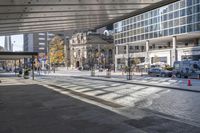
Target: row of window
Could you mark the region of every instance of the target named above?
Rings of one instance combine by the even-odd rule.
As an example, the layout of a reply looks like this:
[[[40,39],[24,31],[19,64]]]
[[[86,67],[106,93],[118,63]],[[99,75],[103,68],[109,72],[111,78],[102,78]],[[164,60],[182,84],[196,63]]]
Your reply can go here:
[[[173,28],[168,29],[160,31],[149,33],[144,34],[136,36],[129,37],[125,38],[115,39],[115,44],[120,44],[132,42],[137,41],[150,39],[155,38],[166,36],[174,35],[177,34],[181,34],[185,33],[190,32],[200,31],[200,23],[195,23],[197,24],[192,24],[185,26]]]
[[[151,19],[155,17],[157,17],[161,15],[161,20],[163,21],[168,19],[172,19],[181,16],[189,15],[194,13],[199,12],[200,8],[199,4],[200,2],[200,0],[182,0],[180,1],[166,6],[147,12],[142,14],[119,22],[114,25],[114,27],[115,29],[119,27],[134,23],[145,20],[146,19]],[[168,10],[170,12],[167,12],[167,8]],[[190,4],[185,4],[185,3],[189,3]],[[182,8],[184,7],[185,9]],[[164,14],[167,13],[169,14]]]
[[[171,28],[183,27],[184,25],[193,24],[200,22],[200,13],[198,14],[187,17],[182,18],[169,21],[159,24],[155,24],[153,25],[135,29],[133,27],[133,30],[125,31],[127,32],[116,33],[114,36],[115,39],[131,36],[139,35],[141,34],[145,34],[149,32],[153,32],[165,30]],[[130,27],[127,27],[131,29],[131,25]]]
[[[170,36],[176,34],[180,34],[190,32],[200,31],[200,0],[181,0],[179,1],[168,5],[136,16],[116,23],[114,25],[114,36],[115,44],[128,43],[126,42],[138,41],[146,39],[150,39],[165,36]]]
[[[196,5],[196,6],[185,9],[180,10],[166,14],[161,16],[157,16],[153,18],[147,19],[146,20],[144,19],[139,22],[135,22],[135,23],[131,21],[124,21],[124,25],[123,22],[121,25],[120,23],[118,27],[115,27],[115,32],[120,32],[121,30],[121,26],[122,28],[129,27],[133,27],[133,28],[137,27],[141,27],[145,25],[149,25],[162,22],[165,21],[166,21],[178,18],[179,17],[183,17],[189,15],[187,16],[198,13],[200,12],[200,4],[198,5]],[[122,31],[124,31],[123,28]]]
[[[184,19],[188,18],[188,23],[195,22],[199,20],[200,16],[200,4],[195,7],[199,7],[197,8],[193,7],[195,10],[195,12],[191,12],[193,13],[187,15],[188,16],[183,16],[181,15],[186,15],[186,11],[184,10],[186,9],[181,10],[179,15],[179,11],[165,15],[157,17],[155,17],[151,19],[145,20],[137,23],[133,23],[129,25],[123,26],[122,25],[117,28],[114,29],[115,33],[126,31],[132,29],[138,28],[151,25],[158,23],[156,24],[164,23],[164,21],[167,22],[167,21],[171,21],[175,19],[179,18],[184,21]],[[185,13],[181,13],[182,11],[185,12]]]

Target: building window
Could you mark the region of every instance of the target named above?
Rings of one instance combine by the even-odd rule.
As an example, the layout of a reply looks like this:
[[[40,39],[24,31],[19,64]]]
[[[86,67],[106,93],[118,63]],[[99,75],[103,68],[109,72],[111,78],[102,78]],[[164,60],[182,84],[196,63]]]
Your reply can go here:
[[[124,50],[126,50],[126,46],[124,46]]]
[[[169,30],[169,35],[173,35],[173,28],[172,28],[170,29]]]
[[[180,17],[179,16],[179,11],[175,11],[177,12],[174,12],[174,18]]]
[[[199,13],[200,11],[200,5],[197,5],[193,7],[193,12],[195,13]]]
[[[45,38],[39,38],[39,40],[45,40]]]
[[[187,15],[193,14],[192,13],[192,7],[188,7],[190,8],[187,8]]]
[[[196,4],[200,3],[200,0],[193,0],[193,4]]]
[[[169,11],[173,11],[173,4],[170,4],[168,7]]]
[[[195,31],[200,31],[200,23],[196,23],[198,24],[195,24]]]
[[[164,36],[168,36],[168,30],[164,30]]]
[[[157,32],[154,32],[154,38],[157,38],[158,36]]]
[[[169,16],[169,20],[172,19],[173,19],[173,13],[170,13]]]
[[[179,28],[178,27],[174,29],[176,30],[174,32],[175,34],[179,34]]]
[[[45,43],[40,42],[39,45],[45,45]]]
[[[45,50],[45,48],[41,47],[40,46],[39,50]]]
[[[192,16],[189,16],[187,19],[187,23],[189,24],[192,23]]]
[[[180,11],[180,16],[185,16],[186,15],[186,11],[187,10],[183,9],[181,10]]]
[[[176,2],[174,5],[174,9],[179,9],[180,8],[179,5],[180,2]]]
[[[184,8],[186,5],[185,0],[181,0],[180,3],[180,8]]]
[[[180,25],[185,25],[186,23],[186,18],[184,17],[185,18],[180,18]]]
[[[39,33],[39,35],[45,35],[45,33]]]
[[[186,26],[182,26],[181,29],[181,33],[186,33]]]
[[[135,49],[138,50],[139,50],[139,46],[135,46]]]
[[[187,28],[187,32],[191,32],[192,30],[192,25],[188,25]]]
[[[169,27],[173,27],[174,23],[173,25],[173,20],[171,21],[169,21]]]
[[[191,6],[192,4],[192,0],[186,0],[187,2],[187,6]]]
[[[174,26],[179,26],[179,19],[175,19],[177,20],[174,20]]]

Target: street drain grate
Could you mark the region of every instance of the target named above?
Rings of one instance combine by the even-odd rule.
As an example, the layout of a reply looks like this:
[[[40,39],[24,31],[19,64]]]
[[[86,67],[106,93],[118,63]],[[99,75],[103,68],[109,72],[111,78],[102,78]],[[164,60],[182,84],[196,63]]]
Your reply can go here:
[[[96,97],[87,95],[82,93],[71,90],[66,88],[54,85],[50,85],[48,86],[54,87],[60,89],[64,91],[66,91],[74,95],[82,97],[87,99],[90,100],[103,104],[107,106],[109,106],[113,108],[120,108],[125,107],[119,104],[104,100]]]

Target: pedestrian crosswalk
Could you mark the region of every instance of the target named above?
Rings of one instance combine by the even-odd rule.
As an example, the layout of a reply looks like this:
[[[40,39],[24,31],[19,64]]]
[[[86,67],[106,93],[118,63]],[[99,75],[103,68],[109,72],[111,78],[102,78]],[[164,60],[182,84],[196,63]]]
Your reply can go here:
[[[128,106],[135,106],[135,103],[137,103],[140,101],[145,101],[146,98],[147,100],[146,101],[152,100],[157,97],[159,92],[165,93],[163,92],[168,90],[166,89],[152,87],[148,87],[144,86],[127,84],[110,82],[102,81],[94,81],[87,79],[80,79],[69,77],[61,77],[63,78],[55,77],[47,77],[43,76],[45,77],[41,77],[37,80],[43,81],[47,81],[50,83],[58,85],[64,88],[70,89],[87,95],[92,96],[116,103],[121,105]]]

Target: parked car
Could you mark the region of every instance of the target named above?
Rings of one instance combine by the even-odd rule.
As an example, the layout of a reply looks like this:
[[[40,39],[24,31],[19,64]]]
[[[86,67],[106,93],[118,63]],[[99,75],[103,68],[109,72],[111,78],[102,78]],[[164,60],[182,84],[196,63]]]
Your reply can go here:
[[[173,72],[175,76],[176,74],[176,77],[181,78],[191,78],[200,79],[200,61],[196,61],[188,60],[186,61],[178,61],[174,62],[174,68]]]
[[[22,74],[22,70],[23,72],[22,68],[18,68],[14,69],[15,74],[16,73],[18,73]]]
[[[103,68],[99,68],[99,72],[103,72]]]
[[[83,70],[83,67],[78,67],[78,70],[81,71]]]
[[[83,70],[87,71],[91,70],[90,69],[89,65],[84,65],[83,68]]]
[[[172,75],[172,71],[164,70],[160,68],[151,68],[148,72],[149,77],[150,76],[163,77],[171,77]]]

